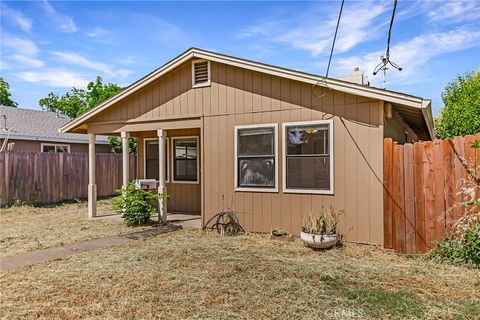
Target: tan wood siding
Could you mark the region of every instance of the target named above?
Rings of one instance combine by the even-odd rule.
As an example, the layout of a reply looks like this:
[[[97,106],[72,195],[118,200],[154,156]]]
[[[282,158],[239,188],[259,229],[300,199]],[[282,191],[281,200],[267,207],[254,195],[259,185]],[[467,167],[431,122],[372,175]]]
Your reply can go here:
[[[204,222],[222,208],[222,195],[224,207],[238,212],[241,223],[250,231],[269,232],[274,228],[281,228],[293,233],[299,233],[304,218],[311,213],[316,214],[322,206],[334,206],[335,210],[346,210],[339,223],[346,240],[383,244],[383,193],[382,189],[383,169],[383,109],[380,101],[364,98],[316,87],[312,95],[312,85],[212,62],[211,67],[211,86],[192,89],[191,80],[191,62],[187,63],[133,95],[122,103],[95,116],[88,128],[108,127],[115,130],[128,127],[134,131],[149,130],[165,127],[169,122],[160,123],[161,119],[173,118],[181,125],[179,118],[199,117],[198,129],[203,126],[203,162],[201,166],[204,179],[203,206]],[[281,126],[283,122],[325,119],[333,116],[334,133],[334,195],[288,194],[282,192],[283,149]],[[269,123],[279,124],[279,171],[277,175],[279,193],[235,192],[233,175],[234,161],[234,125]],[[199,184],[197,190],[187,197],[201,197]],[[173,199],[175,192],[189,193],[170,189],[169,193]]]
[[[172,154],[172,137],[195,136],[199,137],[198,154],[198,164],[201,171],[201,148],[200,129],[184,129],[176,130],[167,130],[166,135],[169,140],[169,148],[168,153],[169,169],[167,175],[169,182],[166,183],[167,193],[169,195],[167,207],[169,212],[175,212],[201,214],[201,175],[199,175],[199,183],[176,183],[172,182],[173,171]],[[147,131],[138,134],[138,158],[137,169],[139,179],[144,177],[144,151],[143,138],[157,138],[157,131]]]

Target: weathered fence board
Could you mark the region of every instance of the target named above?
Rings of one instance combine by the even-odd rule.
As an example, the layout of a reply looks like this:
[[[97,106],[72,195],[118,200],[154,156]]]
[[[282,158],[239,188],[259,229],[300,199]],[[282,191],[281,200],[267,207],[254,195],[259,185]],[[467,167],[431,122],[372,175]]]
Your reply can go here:
[[[451,229],[453,225],[464,213],[464,207],[457,204],[465,200],[460,192],[462,180],[472,181],[471,168],[480,168],[480,150],[470,147],[473,142],[480,139],[480,132],[474,136],[457,137],[451,140],[443,140],[437,139],[432,142],[422,142],[400,145],[388,138],[384,140],[384,241],[385,247],[394,249],[400,252],[410,253],[425,252],[434,247],[437,240],[441,240]],[[477,198],[480,194],[477,189]]]
[[[88,154],[48,153],[22,152],[0,152],[0,205],[5,205],[17,199],[24,201],[36,201],[44,203],[48,203],[71,199],[82,199],[87,197],[88,171]],[[122,156],[115,154],[96,154],[96,180],[98,196],[107,196],[114,195],[116,190],[122,185]],[[136,176],[136,161],[134,156],[130,156],[130,180]]]

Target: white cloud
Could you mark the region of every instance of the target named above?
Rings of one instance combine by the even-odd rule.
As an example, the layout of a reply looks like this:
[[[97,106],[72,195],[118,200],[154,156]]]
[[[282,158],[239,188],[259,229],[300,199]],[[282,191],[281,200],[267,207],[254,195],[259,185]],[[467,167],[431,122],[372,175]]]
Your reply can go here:
[[[134,58],[130,55],[127,56],[127,57],[117,60],[117,61],[119,64],[128,65],[132,64],[136,62]]]
[[[53,87],[58,87],[69,88],[74,87],[81,88],[85,88],[89,82],[88,80],[82,78],[82,76],[76,73],[59,69],[49,69],[44,71],[36,72],[22,72],[16,75],[16,76],[25,81],[30,82],[40,82],[45,83]]]
[[[98,27],[93,30],[89,32],[87,32],[86,36],[94,38],[106,36],[107,32],[105,29]]]
[[[2,34],[2,46],[10,49],[16,53],[30,57],[36,56],[38,52],[38,49],[36,45],[33,41],[16,37],[6,34]]]
[[[77,53],[69,52],[52,51],[49,53],[64,63],[80,66],[92,70],[101,72],[109,76],[115,77],[117,76],[121,77],[125,77],[129,75],[131,71],[122,69],[117,69],[113,66],[105,63],[95,62]]]
[[[8,19],[17,25],[21,29],[26,32],[30,32],[31,30],[32,25],[32,21],[29,19],[22,13],[9,7],[4,3],[3,2],[0,6],[1,15],[4,19]]]
[[[44,62],[40,60],[35,58],[17,54],[16,55],[10,56],[9,59],[16,62],[21,64],[24,67],[30,67],[37,68],[42,67],[44,66]]]
[[[338,16],[338,7],[331,6],[328,10],[331,14],[327,17],[324,16],[322,11],[316,8],[299,17],[295,16],[282,19],[274,19],[241,30],[237,35],[238,38],[254,37],[263,37],[268,41],[286,44],[294,48],[307,50],[314,55],[326,54],[329,52]],[[379,21],[379,17],[389,10],[388,6],[381,2],[373,2],[365,3],[347,3],[344,7],[338,33],[335,51],[336,53],[346,52],[361,43],[375,39],[379,35],[375,31],[383,26],[386,22],[386,20]]]
[[[446,1],[436,5],[428,12],[428,16],[431,21],[437,21],[442,22],[451,19],[465,22],[466,20],[480,19],[480,8],[477,1]]]
[[[452,31],[419,35],[407,41],[401,42],[390,48],[390,56],[391,60],[403,67],[403,71],[387,71],[388,83],[407,84],[412,84],[420,82],[429,76],[428,62],[435,57],[445,54],[459,51],[474,47],[478,47],[480,42],[480,30],[472,29],[459,28]],[[377,85],[384,79],[380,74],[373,78],[371,76],[376,65],[380,62],[380,58],[384,53],[384,51],[376,51],[360,56],[355,56],[337,59],[336,64],[336,70],[342,73],[348,73],[355,67],[359,67],[367,72],[371,80],[374,79],[373,84]]]
[[[72,33],[78,31],[78,29],[74,21],[71,17],[62,14],[55,10],[48,2],[49,1],[43,0],[42,5],[43,9],[47,17],[52,21],[54,25],[59,31],[68,33]]]

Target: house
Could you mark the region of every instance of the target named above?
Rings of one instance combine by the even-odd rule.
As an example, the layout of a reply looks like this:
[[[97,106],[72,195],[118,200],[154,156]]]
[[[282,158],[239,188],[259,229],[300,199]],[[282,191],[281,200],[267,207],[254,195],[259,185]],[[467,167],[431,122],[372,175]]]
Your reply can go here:
[[[0,149],[14,151],[43,152],[55,152],[84,153],[88,152],[88,136],[84,134],[59,133],[58,129],[66,124],[70,119],[65,116],[59,115],[54,112],[50,112],[28,109],[0,106]],[[96,149],[97,153],[110,153],[111,149],[107,137],[98,137],[96,144]]]
[[[160,202],[160,212],[164,218],[168,212],[200,213],[203,223],[223,208],[237,211],[241,223],[247,231],[269,232],[276,227],[298,235],[304,218],[319,211],[321,207],[331,205],[337,210],[344,210],[339,227],[347,240],[383,244],[383,138],[389,135],[404,141],[407,134],[423,140],[431,139],[433,125],[430,100],[401,93],[264,64],[195,48],[191,48],[106,101],[62,127],[60,132],[89,134],[92,151],[97,134],[122,136],[124,160],[128,155],[128,137],[135,137],[138,142],[137,178],[153,178],[159,181],[158,192],[168,192],[169,200]],[[96,216],[95,158],[90,153],[89,216]],[[128,161],[123,162],[123,185],[128,183]]]

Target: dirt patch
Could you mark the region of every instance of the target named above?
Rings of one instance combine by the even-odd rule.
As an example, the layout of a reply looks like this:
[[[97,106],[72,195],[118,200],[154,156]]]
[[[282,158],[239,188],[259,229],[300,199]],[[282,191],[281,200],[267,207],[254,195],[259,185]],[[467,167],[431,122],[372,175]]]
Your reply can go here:
[[[409,259],[378,248],[353,244],[323,252],[316,252],[304,247],[298,239],[291,242],[270,240],[266,235],[248,235],[236,237],[222,237],[212,232],[185,230],[139,240],[131,243],[73,256],[68,259],[11,271],[1,275],[2,296],[0,306],[4,317],[9,319],[42,318],[75,319],[79,318],[112,319],[196,318],[217,319],[350,319],[354,318],[375,319],[475,319],[480,317],[480,276],[477,270],[440,264],[420,259]]]

